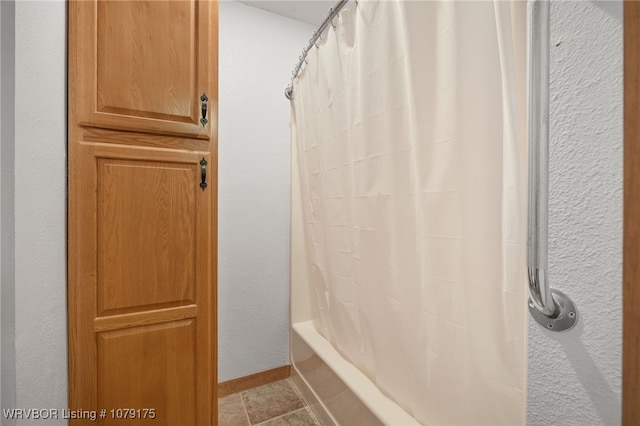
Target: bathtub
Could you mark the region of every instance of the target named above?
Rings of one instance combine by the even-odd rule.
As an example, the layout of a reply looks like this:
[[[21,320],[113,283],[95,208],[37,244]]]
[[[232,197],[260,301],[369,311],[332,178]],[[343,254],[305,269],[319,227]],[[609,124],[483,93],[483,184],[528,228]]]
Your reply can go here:
[[[292,373],[292,378],[300,390],[303,397],[322,425],[365,425],[369,426],[384,425],[420,425],[417,421],[402,408],[386,396],[363,374],[354,366],[343,358],[324,337],[318,334],[311,320],[292,324],[290,337]]]
[[[382,393],[360,370],[343,358],[325,338],[317,332],[313,324],[313,319],[319,316],[311,300],[310,277],[304,241],[304,231],[298,172],[296,146],[292,144],[291,204],[290,263],[290,360],[292,368],[292,378],[300,390],[304,398],[322,425],[362,426],[387,425],[421,425],[416,420],[397,404]]]

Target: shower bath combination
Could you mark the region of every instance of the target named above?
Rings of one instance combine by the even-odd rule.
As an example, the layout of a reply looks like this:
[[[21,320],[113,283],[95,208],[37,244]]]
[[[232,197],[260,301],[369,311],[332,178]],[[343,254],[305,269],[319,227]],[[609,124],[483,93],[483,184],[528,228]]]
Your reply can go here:
[[[294,374],[320,419],[341,424],[453,424],[523,424],[525,415],[526,287],[530,314],[549,331],[568,331],[576,324],[578,312],[568,296],[550,288],[547,276],[548,167],[549,2],[531,0],[525,5],[520,2],[374,2],[338,3],[304,49],[285,94],[292,104],[291,356]],[[528,188],[525,167],[528,149]]]

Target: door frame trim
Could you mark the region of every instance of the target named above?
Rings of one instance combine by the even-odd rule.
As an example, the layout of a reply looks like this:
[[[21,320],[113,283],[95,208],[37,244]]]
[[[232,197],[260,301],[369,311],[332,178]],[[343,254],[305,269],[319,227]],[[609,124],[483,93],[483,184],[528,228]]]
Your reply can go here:
[[[624,173],[623,190],[624,194],[623,207],[623,334],[622,423],[627,426],[640,424],[640,334],[640,263],[640,103],[640,1],[624,0],[624,7]]]

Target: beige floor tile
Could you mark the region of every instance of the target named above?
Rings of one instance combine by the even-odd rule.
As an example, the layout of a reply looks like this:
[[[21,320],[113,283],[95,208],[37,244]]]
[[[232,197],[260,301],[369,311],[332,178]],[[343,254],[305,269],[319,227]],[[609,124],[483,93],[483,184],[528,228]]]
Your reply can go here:
[[[229,395],[218,400],[218,424],[221,426],[250,426],[250,424],[246,413],[242,399],[239,393],[235,394]]]
[[[253,389],[248,390],[241,393],[245,407],[251,423],[254,425],[297,410],[303,407],[304,403],[288,379],[277,382]]]
[[[318,424],[313,416],[307,408],[303,408],[294,412],[289,413],[276,418],[272,419],[260,424],[259,426],[318,426]]]

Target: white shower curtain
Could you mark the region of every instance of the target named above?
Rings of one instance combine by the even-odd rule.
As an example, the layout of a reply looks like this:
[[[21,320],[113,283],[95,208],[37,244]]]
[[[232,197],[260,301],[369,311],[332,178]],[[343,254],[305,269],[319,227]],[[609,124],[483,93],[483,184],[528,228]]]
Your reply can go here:
[[[342,12],[319,47],[309,51],[308,63],[294,83],[292,139],[297,146],[306,243],[315,306],[318,313],[315,325],[337,350],[420,422],[432,425],[509,425],[525,423],[526,330],[526,156],[525,119],[525,3],[517,1],[361,1]]]

